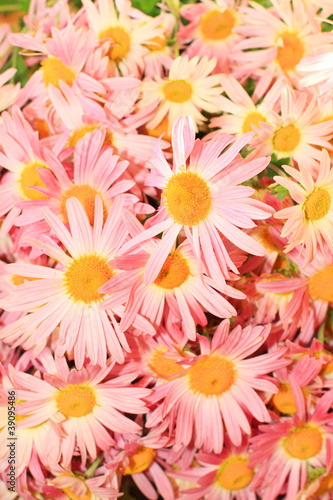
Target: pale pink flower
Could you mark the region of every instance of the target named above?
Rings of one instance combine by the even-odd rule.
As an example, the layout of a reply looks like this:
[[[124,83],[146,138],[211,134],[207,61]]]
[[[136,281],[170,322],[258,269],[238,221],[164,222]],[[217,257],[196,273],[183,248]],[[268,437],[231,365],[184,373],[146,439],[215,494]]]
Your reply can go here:
[[[155,148],[151,161],[153,169],[146,179],[146,185],[162,189],[162,202],[157,215],[150,222],[149,229],[134,238],[121,249],[122,254],[134,246],[162,232],[164,236],[152,253],[145,270],[145,284],[151,284],[156,279],[178,235],[183,227],[198,261],[204,260],[210,276],[224,287],[224,276],[228,278],[228,266],[234,273],[238,273],[237,268],[229,257],[220,235],[221,234],[242,250],[258,255],[265,255],[265,249],[242,230],[256,226],[252,219],[266,219],[274,212],[272,208],[250,197],[255,192],[252,188],[238,185],[262,171],[269,162],[269,158],[257,158],[249,162],[240,158],[239,152],[252,137],[253,133],[245,134],[221,154],[224,149],[233,142],[234,138],[228,135],[220,134],[209,142],[196,141],[193,121],[188,117],[181,117],[175,124],[172,137],[174,169],[170,168],[159,147]]]
[[[304,265],[310,262],[316,257],[317,247],[323,249],[324,242],[333,255],[333,169],[331,168],[330,159],[327,151],[322,148],[320,165],[318,171],[318,175],[312,175],[300,157],[299,166],[299,170],[284,165],[285,171],[293,178],[277,176],[273,179],[287,189],[291,197],[296,203],[295,205],[278,211],[273,217],[286,220],[281,235],[283,237],[288,237],[288,244],[285,249],[287,253],[297,246],[305,247],[305,254]]]
[[[11,274],[40,279],[23,283],[15,288],[15,293],[6,299],[2,305],[5,310],[31,312],[28,315],[4,327],[0,333],[0,337],[7,342],[13,342],[23,337],[31,337],[34,344],[48,337],[59,324],[60,327],[57,352],[62,355],[73,351],[76,365],[80,369],[83,365],[84,360],[87,355],[93,364],[105,365],[108,350],[120,364],[125,360],[121,345],[126,350],[130,350],[127,341],[116,320],[115,315],[122,315],[123,309],[118,307],[114,309],[107,303],[108,296],[97,291],[117,272],[107,264],[125,241],[127,234],[120,217],[122,208],[120,196],[115,200],[104,223],[103,206],[100,196],[96,196],[93,227],[91,226],[87,215],[81,203],[74,197],[67,200],[66,207],[69,224],[69,231],[54,213],[44,208],[45,219],[64,247],[67,253],[46,236],[39,240],[30,237],[29,243],[40,248],[59,263],[58,268],[53,268],[24,264],[10,264],[6,267]],[[154,330],[146,320],[138,317],[133,325],[148,333],[154,333]]]
[[[26,429],[47,422],[59,427],[61,438],[61,450],[63,463],[68,466],[71,462],[76,449],[81,457],[82,464],[86,464],[87,456],[92,461],[96,460],[98,450],[108,450],[114,443],[109,430],[120,433],[129,432],[137,435],[141,430],[141,426],[126,417],[124,413],[140,414],[148,412],[143,399],[151,393],[149,389],[130,386],[131,382],[137,377],[136,373],[110,378],[113,363],[109,363],[104,368],[89,366],[80,370],[69,370],[67,363],[64,358],[54,360],[50,354],[45,360],[45,371],[42,378],[18,371],[9,366],[9,373],[16,389],[17,397],[24,401],[16,406],[17,414],[25,416],[18,424],[18,428]]]
[[[285,349],[245,359],[255,353],[266,340],[269,334],[270,326],[246,327],[243,331],[239,325],[229,334],[229,320],[224,320],[215,332],[211,344],[206,337],[198,336],[201,354],[182,362],[184,369],[176,378],[156,387],[149,399],[154,403],[159,402],[159,407],[147,416],[147,427],[154,427],[168,416],[175,426],[175,443],[187,445],[193,440],[194,446],[208,452],[221,453],[223,446],[225,429],[233,443],[238,447],[241,443],[243,433],[250,435],[251,429],[249,421],[250,415],[262,422],[270,422],[270,417],[264,403],[256,391],[277,392],[276,386],[265,376],[269,373],[290,363],[283,357]]]
[[[17,98],[20,88],[20,82],[15,85],[11,84],[10,83],[6,85],[4,84],[15,75],[17,69],[11,68],[6,71],[0,75],[0,112],[8,108],[14,104]]]
[[[297,414],[293,417],[286,417],[277,422],[259,426],[260,434],[252,438],[252,447],[250,457],[250,466],[254,467],[260,465],[252,484],[253,489],[260,492],[262,500],[275,500],[281,493],[286,491],[286,500],[294,500],[298,492],[305,487],[308,474],[308,467],[327,467],[331,465],[333,446],[332,424],[333,420],[332,414],[328,412],[332,405],[333,397],[333,390],[324,394],[318,402],[313,412],[306,413],[304,399],[301,389],[296,382],[295,390],[300,397],[296,397]]]

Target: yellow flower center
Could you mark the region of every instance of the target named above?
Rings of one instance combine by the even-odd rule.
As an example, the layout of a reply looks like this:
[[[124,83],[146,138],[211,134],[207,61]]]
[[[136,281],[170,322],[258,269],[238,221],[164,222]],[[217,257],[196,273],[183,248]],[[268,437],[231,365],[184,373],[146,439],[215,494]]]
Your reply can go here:
[[[295,414],[297,410],[293,394],[290,385],[286,383],[287,384],[279,384],[279,392],[273,395],[272,402],[276,409],[280,412],[286,414]]]
[[[194,364],[189,369],[187,373],[188,375],[190,389],[195,393],[203,394],[206,396],[210,396],[214,395],[219,396],[230,388],[234,382],[235,378],[235,373],[234,364],[226,358],[218,355],[209,355],[201,358]]]
[[[162,88],[165,98],[169,101],[176,103],[182,103],[187,101],[191,98],[192,92],[192,86],[184,80],[174,80],[164,84]]]
[[[204,15],[201,21],[200,27],[200,31],[202,36],[205,40],[211,40],[216,41],[223,40],[230,36],[234,27],[236,23],[236,19],[234,14],[232,10],[228,9],[223,12],[216,9],[209,12]]]
[[[42,181],[38,172],[37,168],[49,168],[44,164],[36,162],[27,165],[23,170],[20,176],[19,183],[21,189],[23,193],[23,197],[28,200],[34,200],[43,199],[47,198],[47,196],[30,188],[34,186],[39,187],[46,187]]]
[[[164,49],[166,45],[167,42],[166,37],[153,37],[147,44],[146,42],[146,47],[152,52]]]
[[[245,134],[246,133],[254,130],[252,126],[253,125],[257,126],[258,128],[260,122],[266,122],[266,120],[263,116],[263,115],[258,112],[252,112],[248,114],[244,120],[242,128],[242,132]]]
[[[126,56],[130,49],[130,44],[131,42],[130,35],[123,27],[119,26],[115,26],[107,29],[100,34],[100,38],[111,38],[113,42],[108,52],[109,58],[118,62],[122,60]]]
[[[70,264],[64,275],[64,282],[68,293],[74,302],[81,301],[87,304],[103,300],[104,294],[98,293],[98,289],[105,284],[108,280],[112,278],[114,274],[112,268],[107,264],[107,260],[97,255],[85,255],[74,261]]]
[[[62,196],[60,208],[64,223],[68,223],[68,217],[67,213],[66,204],[67,199],[72,197],[76,197],[80,201],[84,208],[87,214],[90,223],[93,227],[94,222],[95,208],[95,199],[96,195],[101,196],[99,192],[95,189],[88,185],[75,185],[68,189]],[[103,201],[103,217],[104,223],[107,217],[108,211]]]
[[[308,196],[304,205],[305,212],[308,219],[313,220],[318,220],[326,216],[331,206],[332,199],[330,195],[327,190],[321,188],[317,188]]]
[[[293,125],[291,124],[286,126],[282,127],[274,134],[273,141],[273,145],[275,150],[285,152],[290,152],[294,150],[298,144],[301,136],[299,130]]]
[[[159,349],[156,349],[149,362],[149,366],[154,373],[159,377],[164,379],[169,378],[173,376],[178,374],[184,370],[177,362],[175,359],[169,358],[164,355],[165,352],[168,352],[166,348],[163,347]]]
[[[140,445],[137,450],[134,454],[129,457],[129,463],[124,470],[123,475],[128,475],[137,474],[142,472],[149,468],[153,461],[156,453],[152,448],[145,447]]]
[[[328,302],[333,302],[333,265],[330,265],[317,272],[310,277],[308,287],[310,296],[315,300],[319,299]]]
[[[88,386],[70,385],[65,389],[59,390],[56,396],[56,403],[58,410],[62,414],[67,417],[81,417],[91,413],[96,404],[96,397],[94,392],[92,388]]]
[[[191,172],[183,172],[172,176],[169,180],[163,193],[163,197],[167,206],[168,211],[173,218],[175,222],[189,226],[196,225],[207,217],[210,211],[211,205],[211,195],[210,190],[207,184],[198,174]]]
[[[279,42],[282,41],[282,44],[278,46],[276,59],[279,64],[284,71],[294,70],[295,68],[300,62],[304,55],[304,46],[297,33],[286,31],[279,35],[278,40]]]
[[[254,473],[252,468],[248,468],[249,462],[247,458],[240,455],[235,455],[230,457],[223,461],[219,469],[216,477],[216,481],[219,486],[227,490],[239,490],[244,488],[248,486],[252,480]]]
[[[319,453],[322,447],[323,442],[323,438],[321,433],[318,427],[311,426],[305,425],[301,425],[301,426],[291,429],[288,436],[283,440],[283,445],[285,450],[291,457],[296,458],[302,460],[306,460],[314,456]]]
[[[71,87],[76,77],[75,72],[69,67],[62,62],[60,58],[54,57],[47,57],[41,64],[43,71],[43,80],[46,86],[53,85],[59,89],[59,82],[62,81]]]
[[[101,127],[97,126],[99,125],[92,124],[88,124],[90,125],[85,125],[78,129],[73,131],[69,138],[68,139],[68,146],[74,149],[80,139],[81,140],[86,134],[87,134]],[[106,130],[106,134],[103,145],[113,146],[113,135],[111,131],[110,130]]]
[[[162,268],[154,283],[158,286],[165,289],[173,289],[178,287],[182,285],[188,278],[190,274],[190,270],[188,265],[185,259],[177,251],[170,254],[169,255],[164,263]]]

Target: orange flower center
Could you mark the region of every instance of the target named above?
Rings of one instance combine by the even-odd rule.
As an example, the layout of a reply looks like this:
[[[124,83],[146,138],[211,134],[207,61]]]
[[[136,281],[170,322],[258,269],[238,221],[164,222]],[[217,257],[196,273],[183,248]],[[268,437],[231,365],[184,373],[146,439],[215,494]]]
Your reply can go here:
[[[165,98],[169,101],[176,103],[182,103],[187,101],[191,98],[192,92],[192,86],[184,80],[174,80],[164,84],[162,88]]]
[[[40,278],[29,277],[17,275],[12,275],[11,279],[12,283],[16,286],[18,286],[22,284],[26,281],[34,281],[40,279]]]
[[[235,455],[230,457],[223,461],[219,469],[216,477],[216,481],[220,487],[224,488],[224,489],[233,491],[242,489],[248,486],[252,480],[254,473],[252,468],[248,468],[249,462],[247,458],[240,455]]]
[[[66,389],[59,390],[56,396],[56,403],[58,410],[62,414],[67,417],[81,417],[91,413],[96,404],[96,397],[94,391],[91,387],[87,386],[72,385],[68,385]]]
[[[28,200],[34,200],[43,199],[47,198],[47,196],[32,189],[30,189],[34,186],[39,187],[46,187],[42,181],[38,172],[37,168],[48,168],[46,165],[38,162],[36,162],[27,165],[22,171],[20,176],[19,183],[21,189],[23,193],[23,197]]]
[[[296,458],[302,460],[306,460],[318,454],[322,447],[323,442],[323,438],[321,433],[318,427],[305,425],[301,425],[301,426],[291,429],[288,436],[284,440],[283,445],[285,450],[291,457]]]
[[[140,445],[137,450],[134,454],[129,457],[129,465],[127,465],[122,475],[128,475],[137,474],[142,472],[149,468],[153,461],[156,453],[152,448],[145,447]]]
[[[311,220],[318,220],[326,216],[331,206],[332,199],[330,195],[327,190],[320,188],[316,188],[307,198],[304,205],[304,208],[307,218]]]
[[[49,127],[47,122],[44,120],[38,118],[34,118],[33,120],[34,128],[37,132],[38,130],[39,138],[39,139],[43,139],[48,137],[51,135]]]
[[[248,114],[244,120],[242,128],[242,132],[245,134],[246,133],[254,130],[252,126],[253,125],[257,126],[258,128],[260,122],[266,122],[266,120],[263,116],[263,115],[258,112],[252,112]]]
[[[163,197],[166,203],[168,210],[175,222],[189,226],[196,225],[207,217],[210,211],[211,205],[211,195],[210,190],[207,184],[198,174],[191,172],[183,172],[172,176],[169,180],[163,193]]]
[[[311,297],[315,300],[320,299],[326,302],[333,302],[333,265],[330,265],[325,268],[317,272],[312,276],[310,278],[308,286],[309,292]]]
[[[202,37],[206,40],[211,40],[216,41],[223,40],[230,36],[234,27],[236,23],[236,19],[234,14],[232,10],[228,9],[223,12],[216,9],[209,12],[205,14],[202,18],[200,26],[200,30]]]
[[[168,131],[169,126],[169,122],[167,114],[160,123],[154,128],[148,128],[147,126],[147,133],[149,136],[159,138],[164,132],[165,134],[164,139],[166,140],[170,140],[170,135]]]
[[[112,38],[113,43],[108,53],[109,57],[117,62],[121,61],[127,54],[130,49],[130,45],[131,41],[129,33],[121,26],[114,26],[116,27],[111,27],[107,29],[100,34],[100,38]]]
[[[185,259],[177,251],[170,254],[169,255],[164,263],[162,268],[154,283],[158,286],[165,289],[173,289],[178,287],[182,285],[188,278],[190,274],[190,270],[188,265]]]
[[[318,488],[315,492],[313,497],[310,498],[319,498],[319,495],[327,492],[331,492],[333,489],[333,473],[326,475],[321,478],[320,479],[320,483]]]
[[[67,488],[62,488],[62,491],[68,496],[70,500],[91,500],[92,496],[92,494],[88,487],[86,490],[86,493],[82,496],[78,497],[72,490],[71,487],[65,487]]]
[[[154,373],[159,377],[165,379],[169,379],[174,375],[178,374],[184,370],[177,362],[175,359],[169,358],[164,355],[165,352],[168,352],[166,348],[163,347],[159,349],[156,349],[149,362],[149,366]]]
[[[46,86],[50,86],[48,85],[51,84],[60,89],[59,82],[62,81],[71,87],[76,77],[75,72],[69,67],[62,62],[60,58],[54,57],[47,57],[41,64],[43,71],[43,80]]]
[[[102,300],[105,295],[98,292],[98,289],[114,276],[113,269],[107,264],[107,260],[97,255],[85,255],[74,261],[70,264],[64,275],[64,282],[68,293],[74,302],[81,301],[87,304],[94,302],[98,302]]]
[[[286,31],[279,35],[278,40],[279,46],[278,44],[276,60],[284,71],[294,70],[295,68],[300,62],[304,55],[304,46],[297,33]],[[281,41],[283,43],[280,45]]]
[[[274,134],[273,141],[273,145],[275,150],[283,152],[290,152],[294,150],[298,144],[300,140],[300,133],[298,129],[293,125],[292,124],[282,127]]]
[[[67,199],[72,197],[76,197],[80,201],[84,208],[87,214],[90,223],[93,227],[94,222],[95,208],[95,199],[96,195],[101,196],[99,192],[95,189],[88,185],[75,185],[68,189],[62,196],[60,208],[64,223],[68,223],[68,217],[67,213],[66,204]],[[107,217],[108,211],[103,201],[103,217],[104,223]]]
[[[226,358],[218,355],[209,355],[201,358],[188,369],[189,387],[195,393],[210,396],[214,395],[218,396],[230,389],[235,379],[235,373],[234,364]]]
[[[166,45],[167,41],[165,37],[153,37],[147,44],[146,42],[146,47],[152,52],[164,49]]]
[[[287,384],[279,384],[279,392],[273,395],[272,402],[276,409],[280,412],[286,414],[295,414],[297,410],[293,394],[290,385],[286,383]]]

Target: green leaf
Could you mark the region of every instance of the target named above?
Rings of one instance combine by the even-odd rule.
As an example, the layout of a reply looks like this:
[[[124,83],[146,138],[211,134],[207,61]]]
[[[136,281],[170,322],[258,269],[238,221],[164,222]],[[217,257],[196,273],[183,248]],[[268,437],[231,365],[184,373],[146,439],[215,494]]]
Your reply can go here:
[[[270,194],[273,195],[277,194],[277,198],[278,200],[282,200],[289,192],[285,187],[278,185],[274,187]]]
[[[132,6],[147,14],[152,16],[156,16],[160,13],[160,9],[157,6],[158,0],[132,0]]]

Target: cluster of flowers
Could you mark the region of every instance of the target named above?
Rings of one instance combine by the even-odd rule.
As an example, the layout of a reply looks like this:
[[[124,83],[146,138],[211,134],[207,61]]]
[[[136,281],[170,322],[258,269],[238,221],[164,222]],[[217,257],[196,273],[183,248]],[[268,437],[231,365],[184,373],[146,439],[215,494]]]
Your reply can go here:
[[[1,172],[0,195],[0,324],[0,496],[2,500],[114,500],[135,486],[149,500],[275,500],[332,499],[333,482],[333,254],[333,32],[329,31],[333,0],[308,0],[273,0],[267,5],[246,0],[207,0],[181,5],[175,0],[160,5],[154,18],[133,7],[129,0],[83,0],[80,10],[63,0],[32,0],[21,31],[14,33],[8,23],[0,27],[0,160]],[[8,394],[15,393],[16,435],[15,491],[8,489]],[[8,67],[18,49],[24,55],[29,77],[25,85],[9,83],[17,69]]]

